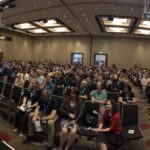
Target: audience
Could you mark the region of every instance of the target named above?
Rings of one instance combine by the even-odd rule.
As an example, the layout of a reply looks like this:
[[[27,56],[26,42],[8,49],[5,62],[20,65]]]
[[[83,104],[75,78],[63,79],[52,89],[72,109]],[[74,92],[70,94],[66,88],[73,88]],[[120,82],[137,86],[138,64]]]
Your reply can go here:
[[[99,135],[99,140],[103,142],[99,146],[104,150],[110,147],[113,149],[115,144],[119,145],[120,143],[116,142],[120,137],[120,125],[119,127],[120,117],[118,111],[116,108],[116,103],[112,100],[107,100],[107,92],[115,92],[119,93],[119,100],[118,100],[120,104],[131,104],[136,102],[135,96],[130,85],[130,81],[140,88],[142,87],[144,96],[148,99],[150,105],[150,94],[149,90],[150,84],[149,80],[150,70],[142,69],[138,68],[132,69],[124,69],[117,67],[108,67],[104,66],[100,68],[93,67],[88,65],[83,67],[67,65],[54,64],[50,61],[38,61],[40,62],[28,61],[15,60],[13,61],[8,61],[6,65],[2,65],[7,62],[1,61],[0,64],[0,70],[5,66],[5,70],[9,70],[7,75],[8,79],[13,78],[15,79],[14,85],[23,87],[24,89],[23,103],[17,110],[15,114],[15,129],[12,131],[16,132],[19,131],[21,137],[25,134],[28,126],[28,133],[26,139],[24,143],[30,142],[35,134],[37,129],[36,125],[40,122],[41,127],[43,127],[43,123],[47,125],[48,141],[48,145],[47,150],[52,150],[54,145],[54,141],[55,121],[59,118],[61,121],[60,144],[59,150],[63,149],[68,150],[73,142],[76,136],[77,132],[77,125],[80,117],[81,117],[83,109],[83,105],[85,100],[91,100],[92,103],[99,103],[102,107],[107,104],[106,111],[100,111],[102,116],[102,120],[98,129],[94,129]],[[52,99],[51,94],[62,96],[66,96],[59,109],[58,102]],[[25,88],[24,88],[27,80],[27,82],[31,84]],[[3,73],[0,72],[1,80],[3,77]],[[23,112],[20,108],[25,108]],[[58,110],[60,110],[58,114]],[[112,137],[114,140],[113,142]]]

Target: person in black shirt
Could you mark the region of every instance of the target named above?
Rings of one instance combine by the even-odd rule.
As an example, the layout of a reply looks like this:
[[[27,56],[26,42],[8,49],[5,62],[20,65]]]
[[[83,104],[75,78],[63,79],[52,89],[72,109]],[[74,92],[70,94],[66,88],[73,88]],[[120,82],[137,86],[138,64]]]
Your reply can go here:
[[[82,114],[83,107],[82,100],[81,102],[78,98],[78,94],[79,94],[77,89],[76,88],[72,88],[74,89],[71,89],[71,95],[69,99],[64,100],[60,108],[61,127],[60,141],[60,145],[59,150],[63,150],[65,141],[66,143],[66,145],[64,150],[68,150],[71,145],[73,142],[76,136],[77,128],[77,123]]]
[[[30,88],[29,89],[25,91],[22,105],[19,107],[18,108],[18,109],[15,114],[15,129],[14,127],[13,132],[17,132],[19,129],[20,133],[20,137],[23,137],[26,132],[27,132],[28,116],[30,112],[34,111],[34,110],[37,105],[39,98],[40,97],[42,93],[41,89],[40,84],[37,80],[33,79],[32,80],[30,84]]]
[[[131,86],[126,86],[124,92],[120,94],[119,99],[119,101],[121,104],[134,103],[136,102],[134,93],[132,91]]]
[[[44,90],[42,94],[42,96],[39,100],[38,104],[33,114],[32,112],[29,117],[29,122],[28,127],[29,129],[28,134],[26,138],[23,142],[25,144],[31,141],[34,135],[34,131],[35,129],[34,127],[38,121],[42,121],[41,122],[40,124],[45,123],[43,124],[47,123],[48,129],[47,128],[48,136],[48,145],[46,149],[47,150],[52,150],[53,148],[54,129],[54,125],[56,120],[57,120],[57,110],[58,106],[56,102],[57,101],[52,100],[49,92],[45,90]]]

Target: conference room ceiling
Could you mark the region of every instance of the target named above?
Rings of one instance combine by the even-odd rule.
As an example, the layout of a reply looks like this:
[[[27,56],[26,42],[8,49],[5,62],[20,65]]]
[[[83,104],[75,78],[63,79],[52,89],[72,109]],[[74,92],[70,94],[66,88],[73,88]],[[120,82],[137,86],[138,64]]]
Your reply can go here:
[[[93,36],[106,35],[139,36],[141,31],[146,29],[148,35],[150,34],[149,27],[141,27],[141,23],[144,10],[144,0],[15,0],[16,8],[8,8],[1,12],[2,18],[2,22],[6,27],[11,28],[15,24],[32,22],[37,21],[44,19],[56,19],[60,21],[64,27],[67,27],[72,32],[61,33],[49,32],[44,35],[88,35]],[[130,19],[130,24],[124,28],[125,33],[112,33],[111,31],[112,27],[120,28],[120,26],[104,24],[104,19],[106,17],[107,21],[112,21],[110,17],[124,19]],[[36,34],[27,32],[27,34],[32,35]],[[17,29],[12,28],[13,31]],[[24,33],[27,30],[23,30]],[[109,30],[109,26],[111,29]]]

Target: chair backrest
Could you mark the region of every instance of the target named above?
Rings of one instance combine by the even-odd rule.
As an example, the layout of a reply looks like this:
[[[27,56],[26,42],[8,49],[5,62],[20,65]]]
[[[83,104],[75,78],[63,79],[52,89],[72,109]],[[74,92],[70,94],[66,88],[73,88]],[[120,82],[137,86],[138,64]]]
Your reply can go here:
[[[99,103],[92,103],[89,101],[85,101],[83,114],[82,119],[82,120],[81,124],[86,127],[89,127],[96,128],[98,124],[99,116],[99,112],[100,108]]]
[[[58,88],[57,85],[54,89],[53,94],[55,95],[62,96],[64,91],[64,88],[62,87]]]
[[[51,99],[57,103],[58,108],[58,110],[60,106],[63,101],[63,97],[61,96],[55,95],[51,95]]]
[[[138,105],[126,104],[124,106],[123,104],[122,115],[122,124],[123,128],[125,126],[131,126],[138,125],[139,120],[138,119],[138,115],[139,117],[138,112]]]
[[[3,94],[3,95],[5,98],[9,98],[11,94],[12,88],[12,84],[6,83],[4,87]]]
[[[22,88],[18,86],[14,86],[13,89],[12,93],[11,98],[14,102],[19,104],[19,103],[21,96],[22,92]]]
[[[0,95],[2,93],[4,85],[4,82],[0,82]]]
[[[14,84],[16,77],[10,77],[8,83],[13,84]]]
[[[107,92],[107,99],[114,99],[117,103],[118,101],[119,96],[118,92]]]
[[[27,89],[29,87],[30,81],[29,80],[25,80],[23,87],[25,89]]]

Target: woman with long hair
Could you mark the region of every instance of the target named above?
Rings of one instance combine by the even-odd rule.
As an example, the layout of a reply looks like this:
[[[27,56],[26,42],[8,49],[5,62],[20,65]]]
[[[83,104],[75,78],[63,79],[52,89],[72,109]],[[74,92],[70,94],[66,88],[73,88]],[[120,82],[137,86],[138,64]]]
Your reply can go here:
[[[82,100],[81,102],[78,97],[79,93],[77,89],[76,88],[72,88],[74,89],[71,89],[71,94],[69,99],[64,100],[60,108],[61,122],[61,130],[60,141],[60,145],[59,150],[68,150],[72,144],[76,137],[77,129],[77,123],[82,114],[83,106]]]
[[[102,117],[101,121],[98,128],[92,129],[94,131],[98,134],[98,139],[100,143],[99,148],[101,150],[106,150],[108,149],[115,150],[120,146],[121,142],[120,131],[121,133],[120,119],[120,115],[118,111],[118,106],[115,100],[108,100],[106,104],[106,109],[103,114]]]

